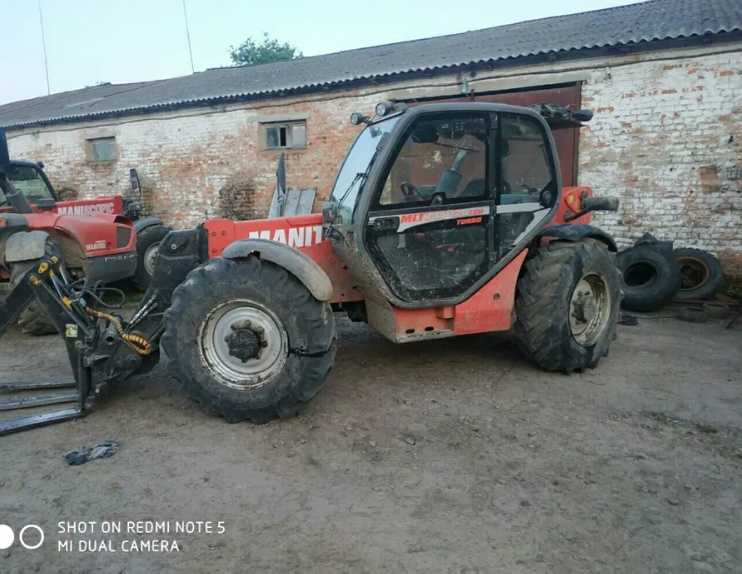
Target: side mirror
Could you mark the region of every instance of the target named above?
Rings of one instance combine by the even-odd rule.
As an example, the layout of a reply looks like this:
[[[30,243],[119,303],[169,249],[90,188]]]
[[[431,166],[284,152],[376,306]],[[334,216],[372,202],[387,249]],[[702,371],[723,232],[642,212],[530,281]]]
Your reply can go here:
[[[0,168],[9,164],[10,162],[9,154],[6,135],[4,129],[0,128]]]

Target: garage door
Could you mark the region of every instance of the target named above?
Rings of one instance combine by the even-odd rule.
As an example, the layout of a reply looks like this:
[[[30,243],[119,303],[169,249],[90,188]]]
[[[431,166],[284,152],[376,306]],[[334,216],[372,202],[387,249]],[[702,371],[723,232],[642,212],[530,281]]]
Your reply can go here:
[[[514,91],[479,94],[466,98],[457,97],[453,98],[437,98],[433,100],[425,100],[424,104],[434,101],[480,101],[506,103],[511,105],[528,106],[543,104],[553,104],[567,106],[573,109],[579,109],[581,105],[580,84],[571,84],[557,87],[542,88]],[[577,179],[577,157],[579,129],[561,129],[554,132],[560,162],[563,186],[576,185]],[[409,104],[424,103],[420,100]]]

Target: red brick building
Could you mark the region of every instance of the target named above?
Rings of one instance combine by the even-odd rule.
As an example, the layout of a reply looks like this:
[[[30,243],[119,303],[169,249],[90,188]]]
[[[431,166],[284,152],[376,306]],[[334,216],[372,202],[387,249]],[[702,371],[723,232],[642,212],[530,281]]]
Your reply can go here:
[[[742,6],[739,0],[656,0],[627,6],[526,22],[458,34],[349,51],[251,67],[220,68],[168,80],[121,85],[103,85],[0,106],[0,125],[7,128],[13,156],[44,161],[55,186],[85,196],[128,191],[130,168],[138,169],[151,209],[176,226],[189,226],[214,215],[265,216],[273,191],[277,155],[285,152],[288,186],[317,189],[316,210],[327,195],[345,152],[358,130],[347,121],[352,111],[370,112],[380,99],[415,102],[463,99],[529,104],[553,103],[592,108],[596,116],[586,129],[560,133],[558,142],[564,182],[592,185],[598,193],[621,197],[620,212],[601,216],[601,223],[624,244],[649,231],[680,244],[710,249],[720,256],[729,275],[742,275]]]

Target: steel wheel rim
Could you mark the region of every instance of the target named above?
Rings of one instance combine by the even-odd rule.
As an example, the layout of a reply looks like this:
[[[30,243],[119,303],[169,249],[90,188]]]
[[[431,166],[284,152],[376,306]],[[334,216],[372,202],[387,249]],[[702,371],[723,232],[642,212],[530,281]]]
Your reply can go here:
[[[583,346],[591,346],[595,344],[608,326],[611,309],[611,297],[606,280],[598,274],[590,273],[582,277],[575,287],[570,298],[569,315],[569,321],[571,333],[576,342]]]
[[[152,244],[146,248],[143,258],[143,263],[145,271],[151,278],[154,274],[154,271],[160,243],[159,241]]]
[[[259,303],[248,300],[232,300],[218,306],[211,311],[201,326],[199,337],[200,349],[202,357],[219,382],[225,386],[239,390],[253,389],[261,387],[282,371],[288,356],[288,337],[281,321],[274,313]],[[248,356],[256,352],[258,356]]]
[[[710,275],[710,271],[705,262],[699,259],[691,257],[685,257],[676,259],[681,269],[681,291],[689,291],[697,289],[704,286],[708,282]]]

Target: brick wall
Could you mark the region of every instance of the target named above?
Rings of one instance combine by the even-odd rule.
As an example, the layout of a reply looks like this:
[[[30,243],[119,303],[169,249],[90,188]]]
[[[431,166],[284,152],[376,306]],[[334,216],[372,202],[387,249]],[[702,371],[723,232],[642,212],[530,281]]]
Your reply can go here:
[[[140,174],[149,209],[178,227],[192,226],[205,218],[239,213],[258,218],[266,214],[275,185],[276,152],[261,150],[258,141],[258,119],[286,114],[307,114],[307,149],[287,152],[286,162],[288,186],[318,188],[317,210],[329,192],[337,170],[358,129],[347,121],[351,111],[369,112],[381,98],[457,95],[464,86],[478,93],[522,86],[536,86],[551,74],[555,80],[578,77],[583,81],[583,105],[596,111],[594,120],[582,132],[579,151],[579,180],[594,187],[597,193],[621,197],[620,213],[597,216],[598,222],[626,245],[646,231],[679,243],[709,249],[721,256],[727,272],[742,278],[742,44],[735,50],[715,48],[671,51],[472,73],[446,75],[348,91],[335,91],[254,103],[193,109],[105,121],[9,132],[12,156],[44,161],[55,187],[76,190],[81,198],[105,193],[126,193],[129,187],[128,172],[133,166]],[[114,135],[119,147],[119,160],[110,164],[94,164],[86,160],[85,139]],[[225,211],[219,199],[237,198],[242,204]]]
[[[351,97],[345,94],[335,101],[297,101],[282,107],[237,107],[193,110],[169,115],[145,116],[131,120],[28,133],[22,135],[10,134],[11,155],[15,158],[41,160],[56,189],[74,190],[80,197],[129,192],[129,168],[136,168],[141,180],[148,209],[177,227],[192,226],[209,217],[229,216],[235,211],[255,218],[266,215],[275,186],[275,173],[279,152],[259,149],[259,118],[280,118],[282,112],[306,112],[308,145],[306,149],[286,151],[287,186],[292,187],[315,187],[322,198],[326,197],[345,152],[358,130],[347,121],[352,111],[372,108],[378,98]],[[86,158],[85,150],[87,138],[115,136],[118,149],[118,160],[110,163],[94,163]],[[245,205],[225,210],[219,199],[245,198]],[[253,190],[253,197],[247,197],[246,189]]]
[[[678,246],[693,246],[714,251],[721,259],[728,274],[742,277],[742,56],[739,51],[701,57],[659,61],[594,70],[583,87],[583,105],[595,110],[595,120],[581,132],[579,171],[580,182],[591,185],[598,194],[617,195],[622,201],[617,214],[600,214],[596,219],[623,244],[628,244],[647,231],[675,241]]]

